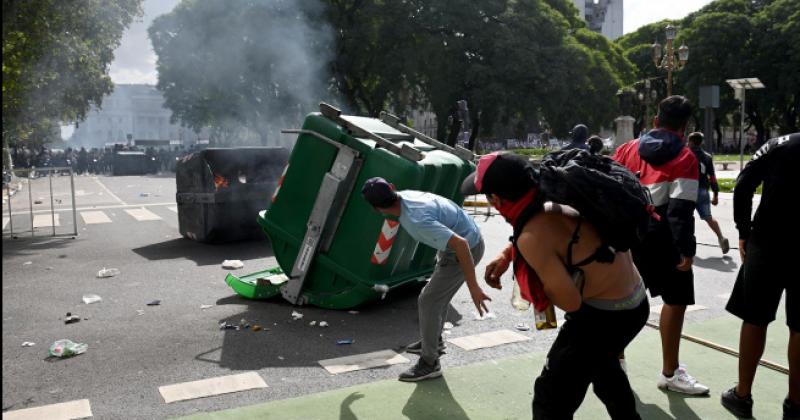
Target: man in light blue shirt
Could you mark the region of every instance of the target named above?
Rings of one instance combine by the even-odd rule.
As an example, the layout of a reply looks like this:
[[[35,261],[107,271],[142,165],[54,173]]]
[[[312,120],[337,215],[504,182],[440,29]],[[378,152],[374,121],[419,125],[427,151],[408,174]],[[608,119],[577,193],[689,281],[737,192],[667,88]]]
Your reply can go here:
[[[441,376],[439,357],[445,347],[441,336],[450,301],[463,283],[467,283],[472,299],[480,315],[488,311],[485,301],[491,300],[477,283],[474,266],[483,257],[484,243],[479,229],[472,218],[460,207],[450,200],[431,193],[409,190],[399,192],[383,178],[376,177],[366,181],[362,189],[363,197],[382,215],[397,217],[404,230],[414,239],[437,250],[437,264],[429,281],[420,294],[418,302],[421,341],[409,345],[405,351],[421,355],[418,363],[398,377],[402,381],[418,381]]]

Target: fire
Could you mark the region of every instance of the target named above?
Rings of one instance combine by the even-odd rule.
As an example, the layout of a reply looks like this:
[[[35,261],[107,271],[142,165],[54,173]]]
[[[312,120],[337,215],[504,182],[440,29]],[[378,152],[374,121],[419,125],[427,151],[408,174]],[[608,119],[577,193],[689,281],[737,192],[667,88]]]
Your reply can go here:
[[[216,190],[218,190],[221,188],[225,188],[229,187],[229,181],[220,175],[216,174],[214,174],[214,181]]]

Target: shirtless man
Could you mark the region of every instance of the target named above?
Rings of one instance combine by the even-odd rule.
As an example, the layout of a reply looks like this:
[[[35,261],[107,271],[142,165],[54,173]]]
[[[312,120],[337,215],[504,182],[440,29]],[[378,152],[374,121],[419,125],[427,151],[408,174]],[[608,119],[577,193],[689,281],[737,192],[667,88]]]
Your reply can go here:
[[[516,249],[511,244],[486,267],[485,280],[492,287],[500,289],[500,277],[514,260],[514,270],[523,295],[538,307],[542,300],[548,300],[566,312],[566,320],[549,352],[545,366],[535,382],[532,406],[533,417],[539,419],[571,418],[580,405],[590,383],[613,419],[638,419],[634,396],[627,378],[617,357],[645,325],[649,312],[649,306],[641,279],[629,252],[617,253],[612,263],[590,262],[584,265],[568,264],[576,261],[580,262],[596,253],[602,242],[595,228],[570,207],[537,200],[538,185],[536,171],[524,157],[505,153],[493,153],[480,158],[475,173],[466,179],[462,187],[463,194],[485,193],[488,200],[515,229]]]

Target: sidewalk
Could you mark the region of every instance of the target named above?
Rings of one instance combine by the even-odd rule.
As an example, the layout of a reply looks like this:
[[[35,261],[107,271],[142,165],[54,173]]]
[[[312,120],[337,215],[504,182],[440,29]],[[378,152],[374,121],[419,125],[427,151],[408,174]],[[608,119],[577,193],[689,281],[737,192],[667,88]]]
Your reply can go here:
[[[277,401],[218,412],[193,415],[186,419],[384,419],[531,419],[532,382],[544,365],[545,353],[534,353],[453,368],[447,368],[447,358],[443,359],[445,372],[442,378],[416,383],[404,383],[394,380],[385,380],[297,398]],[[706,347],[684,340],[681,345],[682,360],[687,363],[690,372],[712,389],[709,397],[694,397],[664,392],[656,388],[656,378],[660,368],[660,340],[658,332],[646,326],[626,352],[629,379],[636,394],[638,411],[643,419],[735,419],[719,404],[720,393],[733,385],[736,380],[737,359]],[[787,375],[760,367],[753,392],[755,402],[754,417],[761,419],[779,419],[782,415],[781,405],[787,390]],[[738,336],[739,320],[728,316],[690,326],[688,333],[716,339],[718,343],[734,347]],[[765,358],[784,365],[786,344],[785,319],[778,319],[773,325]],[[607,418],[605,407],[590,390],[575,418],[596,420]]]

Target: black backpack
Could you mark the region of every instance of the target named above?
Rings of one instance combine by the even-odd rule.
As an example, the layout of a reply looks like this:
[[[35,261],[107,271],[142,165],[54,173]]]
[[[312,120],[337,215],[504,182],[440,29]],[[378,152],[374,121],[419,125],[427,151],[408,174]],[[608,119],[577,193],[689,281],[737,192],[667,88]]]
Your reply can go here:
[[[590,223],[596,228],[604,243],[592,258],[602,262],[613,262],[614,252],[623,252],[640,243],[647,231],[654,210],[648,190],[640,184],[639,179],[625,167],[607,156],[595,155],[580,149],[552,152],[544,156],[539,167],[539,185],[543,200],[568,205],[574,208]]]

